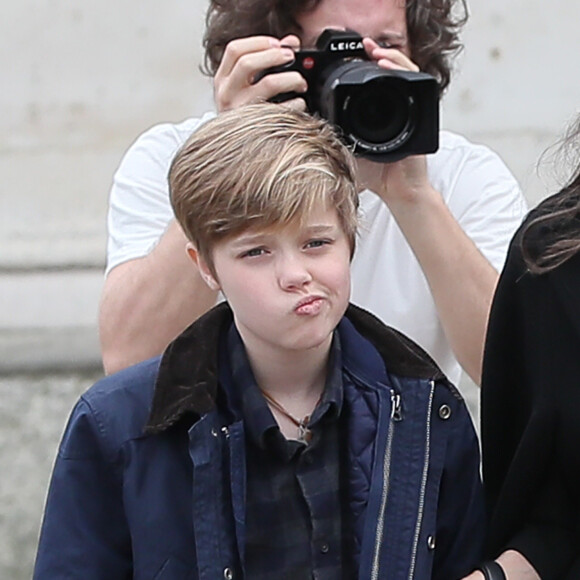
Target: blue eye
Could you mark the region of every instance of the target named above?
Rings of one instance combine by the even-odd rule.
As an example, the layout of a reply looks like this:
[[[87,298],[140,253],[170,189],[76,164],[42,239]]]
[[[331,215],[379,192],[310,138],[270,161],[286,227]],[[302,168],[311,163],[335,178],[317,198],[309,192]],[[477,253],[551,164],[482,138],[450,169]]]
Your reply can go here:
[[[255,257],[263,255],[266,251],[262,248],[254,248],[244,252],[241,256],[242,258],[247,257]]]
[[[317,248],[330,244],[330,240],[319,239],[315,239],[317,240],[311,240],[305,245],[309,248]]]

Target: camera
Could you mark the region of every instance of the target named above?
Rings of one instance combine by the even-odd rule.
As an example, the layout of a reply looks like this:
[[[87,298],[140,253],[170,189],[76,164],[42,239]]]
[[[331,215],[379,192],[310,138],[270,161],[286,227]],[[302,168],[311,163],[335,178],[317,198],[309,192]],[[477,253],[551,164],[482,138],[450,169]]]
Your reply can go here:
[[[265,70],[256,78],[255,83],[266,75],[284,71],[299,71],[308,83],[307,93],[283,93],[270,100],[281,102],[297,97],[304,98],[310,113],[317,114],[331,122],[337,129],[343,141],[350,146],[356,155],[378,162],[393,162],[409,155],[431,153],[438,149],[439,135],[439,85],[435,78],[425,73],[384,69],[369,59],[363,46],[361,36],[355,32],[327,29],[317,38],[316,49],[296,51],[294,62]]]

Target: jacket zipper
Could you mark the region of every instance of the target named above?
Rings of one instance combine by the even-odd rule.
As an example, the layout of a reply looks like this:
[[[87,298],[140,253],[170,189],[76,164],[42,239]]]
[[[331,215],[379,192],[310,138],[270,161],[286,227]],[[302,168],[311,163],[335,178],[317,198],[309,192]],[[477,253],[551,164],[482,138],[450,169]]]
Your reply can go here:
[[[429,401],[426,420],[426,431],[425,450],[423,470],[416,525],[412,553],[411,562],[408,579],[413,580],[416,563],[419,539],[421,529],[424,510],[426,490],[430,453],[430,439],[431,415],[435,385],[435,381],[430,381],[430,390]]]
[[[379,513],[376,534],[371,575],[371,580],[378,580],[379,568],[379,560],[380,546],[382,542],[384,530],[384,517],[389,489],[392,448],[392,444],[394,427],[394,422],[402,420],[401,405],[401,396],[391,389],[391,419],[387,435],[387,440],[383,468],[383,486]]]

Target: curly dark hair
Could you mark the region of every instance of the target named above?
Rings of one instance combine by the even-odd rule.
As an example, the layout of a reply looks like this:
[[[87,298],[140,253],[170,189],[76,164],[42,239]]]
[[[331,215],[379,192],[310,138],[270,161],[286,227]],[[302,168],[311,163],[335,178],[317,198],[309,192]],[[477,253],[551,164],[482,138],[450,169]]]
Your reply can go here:
[[[206,32],[204,36],[205,60],[201,71],[212,77],[217,71],[226,46],[231,40],[256,35],[269,35],[280,38],[290,34],[300,35],[301,29],[296,16],[315,8],[323,0],[211,0],[206,16]],[[462,49],[458,34],[468,18],[467,0],[406,0],[406,16],[412,60],[418,65],[421,71],[431,74],[437,79],[443,92],[450,83],[452,57]]]
[[[559,152],[563,165],[575,167],[571,177],[561,191],[545,200],[531,213],[520,234],[519,242],[526,265],[532,273],[541,274],[551,271],[580,252],[580,114],[571,125],[561,141]]]

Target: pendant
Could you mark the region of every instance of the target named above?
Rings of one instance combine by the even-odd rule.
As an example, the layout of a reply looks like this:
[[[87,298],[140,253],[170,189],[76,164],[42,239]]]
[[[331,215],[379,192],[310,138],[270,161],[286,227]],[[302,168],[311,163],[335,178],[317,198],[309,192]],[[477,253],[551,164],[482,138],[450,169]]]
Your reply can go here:
[[[299,422],[298,429],[298,434],[297,441],[305,443],[309,443],[312,437],[312,434],[310,430],[307,425],[308,423],[308,416],[305,419]]]

